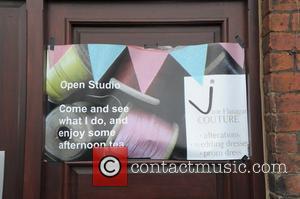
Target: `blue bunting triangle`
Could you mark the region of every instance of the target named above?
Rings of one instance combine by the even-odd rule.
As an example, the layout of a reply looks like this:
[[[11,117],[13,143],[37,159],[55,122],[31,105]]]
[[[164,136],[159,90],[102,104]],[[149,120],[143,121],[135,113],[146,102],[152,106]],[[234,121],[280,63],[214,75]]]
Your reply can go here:
[[[121,45],[103,44],[88,44],[88,48],[91,64],[92,72],[94,80],[95,81],[99,81],[105,73],[117,58],[123,51],[126,47],[125,45]]]
[[[205,68],[206,62],[207,48],[208,44],[203,44],[205,45],[193,45],[175,49],[174,51],[170,52],[170,55],[199,83],[202,85]]]

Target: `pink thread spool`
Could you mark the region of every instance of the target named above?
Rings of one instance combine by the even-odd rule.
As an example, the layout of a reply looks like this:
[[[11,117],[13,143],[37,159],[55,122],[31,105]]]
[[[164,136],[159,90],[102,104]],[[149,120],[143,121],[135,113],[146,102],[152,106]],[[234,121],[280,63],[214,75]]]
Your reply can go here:
[[[128,113],[122,113],[120,117],[122,119],[126,117],[128,122],[125,124],[116,124],[113,129],[116,132],[114,136],[110,136],[107,140],[106,145],[108,146],[112,143],[118,144],[123,143],[128,149],[128,158],[139,158],[162,159],[168,159],[173,151],[177,141],[178,137],[178,133],[179,129],[177,123],[171,124],[165,121],[153,114],[147,113],[141,110],[131,108],[129,104],[130,110]]]

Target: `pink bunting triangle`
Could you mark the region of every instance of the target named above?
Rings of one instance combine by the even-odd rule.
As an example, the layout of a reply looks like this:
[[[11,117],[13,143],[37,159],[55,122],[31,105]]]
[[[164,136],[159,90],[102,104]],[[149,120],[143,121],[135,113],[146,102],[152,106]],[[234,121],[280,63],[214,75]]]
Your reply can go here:
[[[241,67],[242,68],[244,68],[244,58],[245,60],[244,51],[243,49],[239,44],[235,43],[220,43],[220,44],[231,56]]]
[[[49,50],[48,54],[49,58],[49,67],[52,68],[65,53],[72,45],[58,45],[54,47],[54,50]]]
[[[152,49],[146,49],[134,46],[128,46],[129,52],[133,65],[137,78],[140,89],[143,93],[145,93],[151,84],[157,74],[162,66],[168,54],[168,52],[167,51]]]

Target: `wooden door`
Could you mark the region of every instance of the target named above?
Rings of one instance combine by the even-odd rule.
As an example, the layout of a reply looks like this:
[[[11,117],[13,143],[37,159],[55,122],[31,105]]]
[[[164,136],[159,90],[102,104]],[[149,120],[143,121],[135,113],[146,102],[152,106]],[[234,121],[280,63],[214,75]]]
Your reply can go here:
[[[116,43],[140,45],[172,45],[170,46],[216,42],[235,42],[235,36],[238,35],[245,41],[246,49],[249,95],[250,125],[252,145],[249,166],[254,162],[262,162],[262,134],[261,130],[258,57],[258,37],[256,28],[257,18],[257,5],[255,1],[243,1],[238,1],[124,1],[120,2],[114,1],[79,2],[75,1],[58,2],[52,1],[45,2],[44,8],[45,14],[45,42],[51,37],[55,38],[55,44],[88,43]],[[219,174],[162,174],[158,175],[148,174],[129,174],[129,186],[121,188],[113,187],[109,188],[93,187],[91,182],[92,170],[90,162],[57,163],[41,162],[42,168],[41,194],[43,199],[54,198],[74,198],[78,199],[93,198],[169,198],[203,198],[207,199],[226,198],[264,198],[264,183],[261,175]],[[30,154],[26,153],[29,159],[33,160]],[[25,167],[25,172],[30,169]],[[32,85],[32,89],[38,89]],[[25,190],[25,195],[29,196]]]
[[[1,89],[0,100],[0,151],[5,151],[5,166],[3,198],[22,198],[22,192],[23,168],[24,140],[25,128],[26,80],[26,7],[24,2],[0,2],[0,84],[0,91]]]

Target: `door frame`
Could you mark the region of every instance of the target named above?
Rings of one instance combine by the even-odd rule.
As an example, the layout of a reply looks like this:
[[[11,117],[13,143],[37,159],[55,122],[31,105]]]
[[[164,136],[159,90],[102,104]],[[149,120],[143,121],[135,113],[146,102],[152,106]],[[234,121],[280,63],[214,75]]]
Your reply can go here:
[[[45,40],[45,28],[47,1],[41,0],[26,0],[27,16],[27,55],[26,108],[26,124],[24,156],[23,199],[41,199],[42,156],[44,143],[44,133],[45,111],[46,103],[44,79],[45,75],[44,65],[45,61],[45,47],[47,43]],[[249,100],[250,113],[249,124],[249,128],[251,133],[250,138],[250,146],[256,145],[250,148],[250,165],[264,162],[263,149],[263,138],[261,108],[260,77],[259,48],[259,31],[258,0],[245,0],[248,6],[247,20],[248,26],[248,35],[246,47],[248,53],[246,59],[247,64],[251,63],[251,67],[247,72]],[[258,199],[265,197],[265,186],[263,174],[252,174],[251,179],[251,198]],[[155,2],[160,0],[151,0]]]

